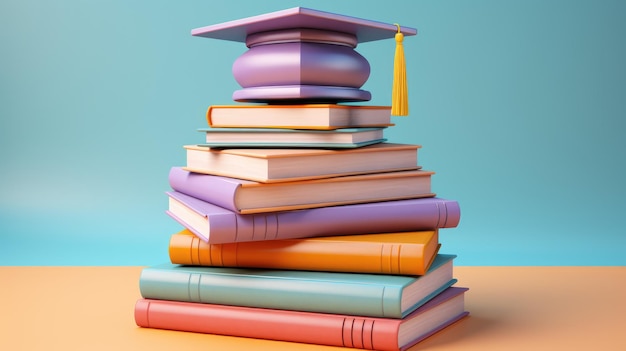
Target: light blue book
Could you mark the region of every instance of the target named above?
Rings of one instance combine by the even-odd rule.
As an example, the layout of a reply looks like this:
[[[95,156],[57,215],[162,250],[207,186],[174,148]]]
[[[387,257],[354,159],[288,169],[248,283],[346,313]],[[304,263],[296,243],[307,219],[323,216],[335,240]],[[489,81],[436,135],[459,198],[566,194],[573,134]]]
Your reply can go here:
[[[216,148],[276,148],[280,147],[297,148],[356,148],[386,141],[383,137],[383,127],[378,128],[348,128],[329,130],[291,129],[267,128],[202,128],[198,130],[206,135],[204,146]]]
[[[143,269],[140,278],[140,290],[143,298],[153,299],[252,307],[391,318],[402,318],[454,284],[452,264],[455,255],[438,254],[427,273],[422,276],[410,276],[323,272],[188,266],[166,264]]]

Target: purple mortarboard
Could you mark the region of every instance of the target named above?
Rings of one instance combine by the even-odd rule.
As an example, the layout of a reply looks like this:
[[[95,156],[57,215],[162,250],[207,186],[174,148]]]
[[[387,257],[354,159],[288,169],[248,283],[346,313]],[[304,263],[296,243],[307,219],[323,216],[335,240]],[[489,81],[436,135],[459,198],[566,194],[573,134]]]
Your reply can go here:
[[[243,102],[255,102],[282,103],[287,102],[330,103],[371,100],[371,94],[367,91],[360,89],[369,77],[370,71],[369,63],[364,57],[354,50],[359,43],[395,38],[397,43],[396,62],[398,58],[398,48],[401,44],[403,35],[416,35],[416,29],[299,7],[227,22],[194,29],[190,33],[195,36],[246,43],[249,50],[235,60],[232,68],[235,79],[243,89],[233,92],[233,100]],[[406,80],[401,77],[401,83],[406,91]]]

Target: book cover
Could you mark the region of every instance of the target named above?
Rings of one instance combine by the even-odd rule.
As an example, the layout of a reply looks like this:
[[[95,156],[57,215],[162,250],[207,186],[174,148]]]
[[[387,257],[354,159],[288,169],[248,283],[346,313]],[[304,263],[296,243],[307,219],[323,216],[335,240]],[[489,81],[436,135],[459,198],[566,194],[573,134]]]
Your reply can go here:
[[[169,197],[169,208],[166,213],[203,240],[212,244],[238,242],[303,238],[315,237],[427,230],[456,227],[460,221],[460,207],[457,201],[438,198],[424,198],[327,207],[299,210],[249,214],[242,214],[226,209],[223,203],[214,204],[176,191],[166,192]]]
[[[280,105],[274,104],[272,105],[215,105],[208,108],[206,116],[208,125],[215,128],[221,127],[295,129],[307,129],[328,130],[344,128],[365,127],[379,127],[394,126],[391,122],[391,106],[366,106],[330,104],[322,104]]]
[[[401,319],[365,317],[341,314],[330,314],[259,308],[145,299],[138,300],[135,306],[134,315],[136,324],[142,327],[265,339],[375,350],[395,351],[404,350],[412,346],[466,316],[464,297],[467,288],[450,287],[415,311]]]
[[[423,275],[430,266],[439,248],[437,230],[409,232],[337,236],[300,239],[274,240],[220,244],[209,244],[186,229],[171,236],[169,247],[170,261],[175,264],[187,265],[279,269],[381,274],[414,275]]]
[[[197,173],[202,173],[250,180],[265,183],[295,181],[335,177],[340,176],[418,169],[417,157],[419,145],[384,143],[375,144],[356,148],[340,149],[298,148],[213,148],[196,145],[185,145],[187,159],[185,169]]]
[[[283,211],[351,204],[429,197],[436,196],[431,191],[431,176],[435,173],[430,171],[404,171],[347,176],[310,180],[274,183],[263,183],[240,179],[190,172],[174,167],[170,172],[170,184],[173,190],[192,196],[242,214]]]
[[[140,278],[140,290],[142,297],[152,299],[181,301],[316,312],[395,318],[402,318],[456,282],[452,275],[453,259],[457,256],[438,254],[427,273],[421,276],[384,275],[307,271],[234,268],[191,266],[174,265],[170,263],[143,269]]]
[[[380,143],[386,140],[383,136],[383,128],[347,128],[332,130],[279,129],[271,128],[201,128],[197,130],[205,134],[205,143],[198,146],[217,148],[333,148],[337,149],[354,148]]]

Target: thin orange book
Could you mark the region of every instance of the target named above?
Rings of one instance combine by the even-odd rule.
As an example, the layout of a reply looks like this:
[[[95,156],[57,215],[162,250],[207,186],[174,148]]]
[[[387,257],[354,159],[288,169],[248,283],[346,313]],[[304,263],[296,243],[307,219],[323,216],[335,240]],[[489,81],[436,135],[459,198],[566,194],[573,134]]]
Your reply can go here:
[[[169,252],[171,262],[175,264],[209,266],[279,269],[404,275],[423,275],[429,268],[440,247],[437,230],[375,234],[321,237],[301,239],[272,240],[252,242],[239,242],[223,244],[208,244],[186,229],[170,237]]]
[[[219,127],[274,128],[307,129],[314,129],[329,130],[342,128],[365,127],[375,127],[394,126],[391,122],[391,106],[344,105],[332,104],[303,104],[277,105],[215,105],[208,108],[206,115],[208,125],[215,128]]]

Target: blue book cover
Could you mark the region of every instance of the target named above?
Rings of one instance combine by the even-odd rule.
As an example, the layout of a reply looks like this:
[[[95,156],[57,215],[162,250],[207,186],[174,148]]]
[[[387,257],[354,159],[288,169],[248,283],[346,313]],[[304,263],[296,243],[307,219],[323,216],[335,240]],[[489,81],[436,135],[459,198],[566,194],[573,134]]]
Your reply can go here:
[[[378,317],[401,318],[413,311],[456,282],[452,275],[452,262],[456,255],[438,254],[427,273],[422,276],[409,276],[278,270],[212,267],[188,266],[168,264],[145,268],[140,275],[140,290],[143,298],[154,299],[291,310]]]

